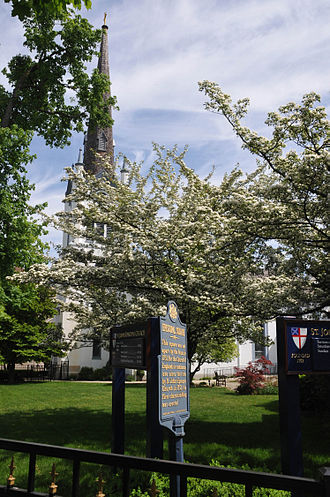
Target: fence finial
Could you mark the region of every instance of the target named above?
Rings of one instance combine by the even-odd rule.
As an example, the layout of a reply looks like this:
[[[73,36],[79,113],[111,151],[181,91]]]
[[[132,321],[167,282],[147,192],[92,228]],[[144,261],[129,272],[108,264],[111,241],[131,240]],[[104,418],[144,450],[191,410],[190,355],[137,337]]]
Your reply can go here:
[[[157,493],[158,495],[160,492],[157,488],[156,486],[155,479],[152,480],[151,488],[147,490],[149,491],[148,492],[150,496],[151,497],[157,497]]]
[[[58,475],[58,473],[56,471],[56,466],[54,462],[52,466],[52,472],[51,470],[50,474],[52,478],[52,481],[49,487],[49,495],[51,496],[56,494],[58,486],[56,484],[56,478]]]
[[[96,497],[105,497],[105,494],[103,492],[103,487],[106,482],[107,481],[103,480],[102,474],[100,471],[99,476],[96,481],[98,484],[98,494],[97,492]]]
[[[15,478],[13,475],[14,471],[16,468],[15,464],[14,463],[14,456],[12,456],[11,463],[9,467],[10,471],[10,474],[7,480],[7,486],[8,488],[13,487],[15,482]]]

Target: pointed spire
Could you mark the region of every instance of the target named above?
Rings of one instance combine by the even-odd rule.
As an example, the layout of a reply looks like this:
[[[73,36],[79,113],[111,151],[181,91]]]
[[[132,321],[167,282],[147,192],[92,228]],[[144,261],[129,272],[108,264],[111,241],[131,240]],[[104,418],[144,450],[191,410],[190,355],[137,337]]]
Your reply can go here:
[[[127,184],[128,176],[129,171],[127,167],[127,160],[125,156],[124,159],[121,171],[121,183],[126,184]]]
[[[101,166],[97,164],[98,160],[95,160],[95,153],[97,153],[110,156],[111,163],[113,164],[114,160],[113,138],[112,127],[104,128],[103,129],[98,126],[95,127],[89,126],[85,140],[84,155],[84,161],[85,169],[91,171],[96,174],[100,171]],[[98,60],[98,68],[99,72],[106,75],[110,81],[109,55],[108,44],[108,27],[105,23],[106,19],[106,14],[104,20],[104,24],[102,27],[102,35],[99,59]],[[103,96],[106,101],[111,95],[109,86],[109,91]],[[109,113],[111,117],[111,106],[109,106]]]
[[[80,147],[78,157],[77,164],[83,164],[83,157],[82,150]]]

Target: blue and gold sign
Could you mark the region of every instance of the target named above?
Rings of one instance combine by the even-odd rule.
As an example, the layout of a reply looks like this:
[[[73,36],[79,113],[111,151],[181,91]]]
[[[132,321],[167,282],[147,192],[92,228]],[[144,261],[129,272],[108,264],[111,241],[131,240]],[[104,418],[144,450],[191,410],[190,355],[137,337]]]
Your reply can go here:
[[[190,414],[189,409],[189,372],[187,356],[187,342],[186,325],[181,322],[177,306],[174,302],[169,302],[167,308],[167,312],[166,316],[160,318],[160,344],[159,367],[159,420],[161,425],[171,430],[177,435],[184,435],[183,427]]]

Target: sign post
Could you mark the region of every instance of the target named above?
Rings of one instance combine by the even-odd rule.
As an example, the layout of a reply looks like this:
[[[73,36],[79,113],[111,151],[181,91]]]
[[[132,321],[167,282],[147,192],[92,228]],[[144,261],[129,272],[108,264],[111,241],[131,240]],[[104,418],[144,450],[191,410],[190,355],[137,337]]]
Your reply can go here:
[[[303,476],[302,445],[302,440],[300,414],[299,381],[299,374],[330,373],[330,321],[314,321],[280,317],[276,319],[279,394],[279,404],[282,472],[294,476]]]
[[[159,408],[159,363],[160,345],[159,326],[160,317],[156,317],[148,319],[147,334],[148,337],[147,342],[147,457],[163,459],[163,428],[159,423],[159,418],[158,414]]]

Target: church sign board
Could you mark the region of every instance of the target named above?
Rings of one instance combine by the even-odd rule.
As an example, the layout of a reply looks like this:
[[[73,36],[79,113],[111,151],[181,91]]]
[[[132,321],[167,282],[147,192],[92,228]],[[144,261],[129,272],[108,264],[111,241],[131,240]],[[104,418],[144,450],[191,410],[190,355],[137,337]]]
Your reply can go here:
[[[168,303],[166,316],[160,318],[160,339],[159,372],[159,420],[160,424],[172,431],[175,435],[180,436],[184,435],[183,427],[190,414],[189,409],[189,371],[187,353],[187,340],[186,325],[181,322],[176,304],[172,301]]]
[[[111,363],[113,367],[117,368],[146,369],[146,323],[140,323],[129,326],[117,326],[111,329]]]
[[[323,321],[305,320],[293,318],[279,317],[276,319],[279,399],[279,410],[281,445],[282,473],[294,476],[303,476],[302,437],[300,412],[299,375],[306,374],[330,374],[330,321]]]
[[[286,374],[330,373],[330,321],[316,321],[306,320],[284,319],[284,327],[286,358]]]

